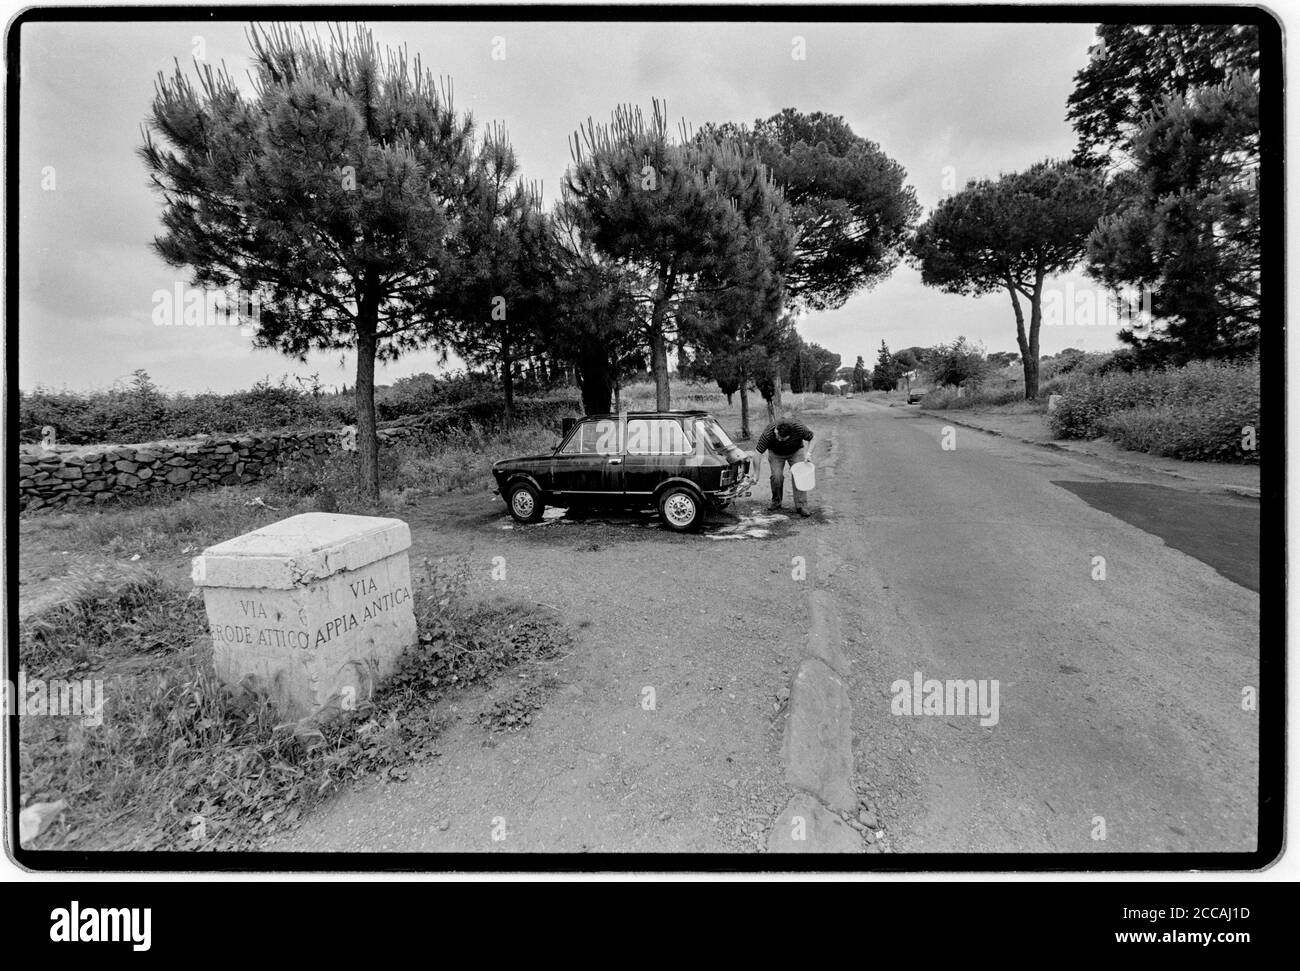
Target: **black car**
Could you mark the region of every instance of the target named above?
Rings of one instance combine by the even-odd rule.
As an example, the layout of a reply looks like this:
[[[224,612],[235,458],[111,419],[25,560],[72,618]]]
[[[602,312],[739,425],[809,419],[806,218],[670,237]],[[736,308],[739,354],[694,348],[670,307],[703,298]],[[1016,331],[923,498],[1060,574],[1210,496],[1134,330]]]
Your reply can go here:
[[[566,508],[585,505],[639,506],[653,502],[665,527],[681,533],[699,528],[708,508],[720,510],[735,498],[749,494],[757,473],[748,457],[731,440],[715,418],[703,411],[651,411],[587,416],[567,423],[561,443],[551,453],[501,460],[491,467],[498,489],[516,522],[537,523],[548,505]]]

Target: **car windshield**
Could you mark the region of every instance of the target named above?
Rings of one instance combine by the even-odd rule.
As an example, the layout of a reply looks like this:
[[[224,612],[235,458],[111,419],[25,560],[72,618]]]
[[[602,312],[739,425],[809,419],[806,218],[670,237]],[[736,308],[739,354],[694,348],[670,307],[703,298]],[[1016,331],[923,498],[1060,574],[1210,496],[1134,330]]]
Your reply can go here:
[[[715,418],[696,420],[697,434],[702,434],[712,447],[721,450],[725,450],[736,447]]]

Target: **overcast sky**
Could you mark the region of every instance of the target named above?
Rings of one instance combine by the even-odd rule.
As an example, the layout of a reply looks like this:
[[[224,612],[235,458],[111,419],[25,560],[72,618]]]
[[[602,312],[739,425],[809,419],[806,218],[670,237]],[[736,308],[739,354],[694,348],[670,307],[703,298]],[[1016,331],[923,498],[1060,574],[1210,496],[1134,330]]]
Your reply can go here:
[[[527,174],[554,196],[569,161],[567,136],[589,116],[604,121],[617,103],[666,99],[671,120],[751,122],[786,107],[837,114],[904,166],[925,213],[953,186],[1071,153],[1075,139],[1063,116],[1074,73],[1086,62],[1094,27],[1082,24],[554,24],[380,22],[372,25],[380,43],[409,46],[433,71],[453,78],[458,108],[471,110],[478,122],[504,121]],[[172,71],[175,58],[192,71],[196,37],[209,63],[224,62],[242,75],[249,54],[242,23],[25,24],[21,39],[19,384],[82,389],[105,387],[143,367],[167,390],[225,391],[246,387],[262,376],[319,372],[325,386],[354,382],[351,356],[314,355],[305,366],[271,351],[253,350],[237,328],[159,328],[152,323],[153,294],[189,280],[154,256],[147,244],[160,230],[160,204],[135,153],[158,71]],[[1015,350],[1014,320],[1006,293],[977,298],[951,296],[922,286],[917,271],[902,265],[889,280],[831,312],[811,315],[799,325],[804,337],[839,353],[847,365],[860,353],[870,365],[882,339],[893,349],[952,340],[962,334],[993,350]],[[1112,328],[1055,326],[1042,330],[1043,354],[1069,346],[1098,349],[1116,346]],[[380,367],[379,382],[438,368],[434,351]],[[791,58],[793,37],[805,38],[807,60]],[[1056,281],[1059,288],[1088,286],[1081,275]],[[505,38],[505,60],[491,58],[496,37]],[[41,187],[52,166],[54,190]]]

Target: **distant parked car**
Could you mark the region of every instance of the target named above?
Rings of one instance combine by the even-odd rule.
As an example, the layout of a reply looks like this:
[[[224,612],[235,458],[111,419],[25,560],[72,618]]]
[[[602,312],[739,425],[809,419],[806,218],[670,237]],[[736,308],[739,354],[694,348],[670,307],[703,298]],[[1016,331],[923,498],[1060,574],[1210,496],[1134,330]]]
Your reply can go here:
[[[659,411],[587,416],[575,422],[552,453],[499,460],[492,467],[492,474],[514,520],[525,524],[539,521],[547,506],[569,507],[587,505],[636,506],[653,502],[665,528],[682,533],[700,528],[707,509],[721,510],[737,497],[748,495],[757,477],[750,459],[735,445],[714,417],[703,411]]]
[[[924,397],[928,392],[928,389],[911,389],[908,394],[907,403],[912,404],[921,402]]]

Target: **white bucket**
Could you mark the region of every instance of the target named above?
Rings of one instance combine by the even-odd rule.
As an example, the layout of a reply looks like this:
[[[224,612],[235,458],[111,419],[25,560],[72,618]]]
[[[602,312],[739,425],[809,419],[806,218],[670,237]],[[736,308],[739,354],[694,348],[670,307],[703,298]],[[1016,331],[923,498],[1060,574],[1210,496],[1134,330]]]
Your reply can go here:
[[[815,478],[814,465],[809,460],[790,464],[792,479],[795,488],[805,492],[813,490],[815,484]]]

